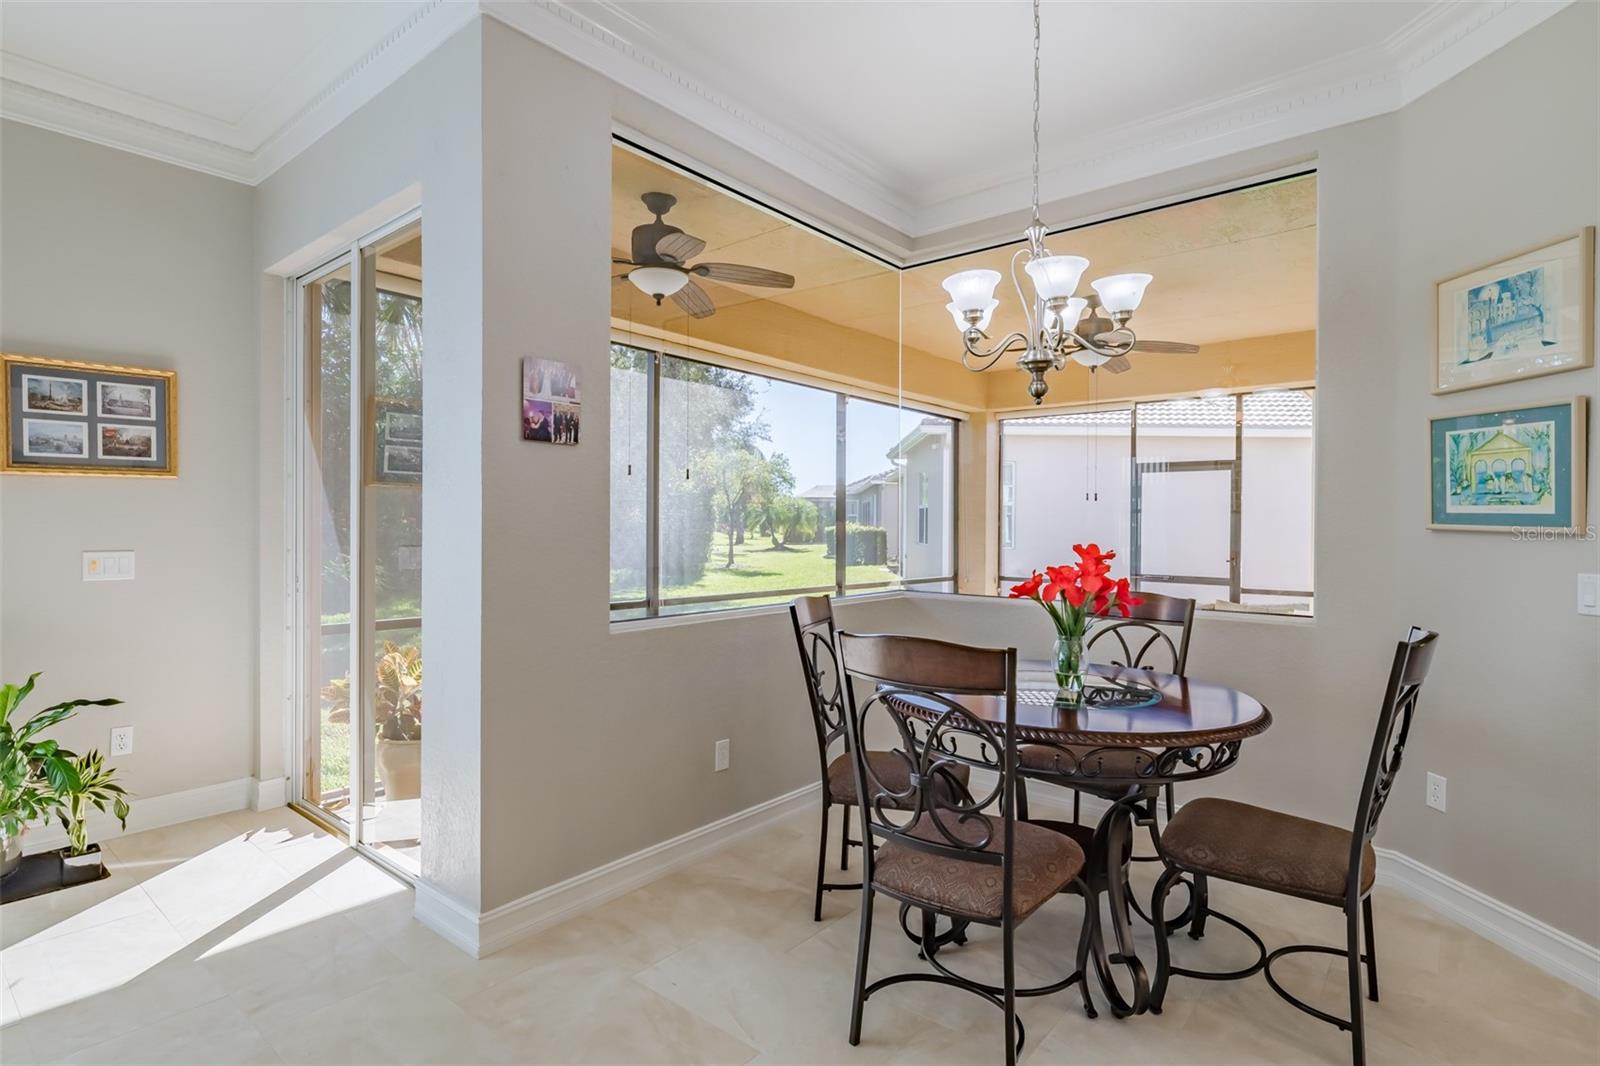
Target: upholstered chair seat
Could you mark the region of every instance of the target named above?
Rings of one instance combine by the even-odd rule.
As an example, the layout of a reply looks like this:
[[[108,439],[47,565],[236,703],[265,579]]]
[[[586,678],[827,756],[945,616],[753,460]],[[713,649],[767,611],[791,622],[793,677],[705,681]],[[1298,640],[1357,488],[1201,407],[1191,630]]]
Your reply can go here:
[[[1200,798],[1183,805],[1171,819],[1161,837],[1162,848],[1173,862],[1192,872],[1339,906],[1347,892],[1352,833],[1347,829],[1235,801],[1216,798]],[[1376,857],[1370,841],[1363,849],[1359,888],[1363,896],[1370,890],[1375,877]]]
[[[889,751],[867,751],[865,757],[873,776],[890,792],[904,794],[912,791],[910,777],[911,768],[905,756]],[[827,785],[830,802],[853,805],[859,804],[852,760],[848,752],[839,755],[829,764],[827,772]],[[951,782],[964,790],[969,780],[970,769],[966,764],[953,763],[940,769],[936,777],[936,785],[946,801],[954,801],[960,792]],[[886,806],[899,809],[900,804],[891,800]]]
[[[926,905],[952,916],[993,923],[1001,920],[1003,898],[1001,866],[927,852],[892,837],[882,843],[875,858],[874,877],[879,887],[904,900]],[[1014,824],[1013,855],[1013,912],[1017,922],[1029,916],[1078,876],[1085,863],[1085,854],[1071,838],[1041,826],[1019,822]],[[1001,819],[979,816],[963,822],[957,813],[946,810],[934,815],[923,814],[908,830],[911,836],[943,844],[947,839],[939,825],[966,845],[992,853],[1002,852],[1003,826]]]

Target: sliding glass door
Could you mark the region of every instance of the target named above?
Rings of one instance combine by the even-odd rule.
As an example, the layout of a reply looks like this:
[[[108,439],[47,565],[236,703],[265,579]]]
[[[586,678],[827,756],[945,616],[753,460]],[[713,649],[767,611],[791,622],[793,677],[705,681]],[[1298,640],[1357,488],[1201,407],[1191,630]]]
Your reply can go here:
[[[299,514],[295,582],[299,636],[296,801],[348,831],[351,840],[371,847],[405,872],[420,869],[420,763],[422,708],[421,514],[422,472],[422,247],[420,225],[412,220],[363,241],[298,283],[301,354],[296,382],[302,416],[296,447]]]

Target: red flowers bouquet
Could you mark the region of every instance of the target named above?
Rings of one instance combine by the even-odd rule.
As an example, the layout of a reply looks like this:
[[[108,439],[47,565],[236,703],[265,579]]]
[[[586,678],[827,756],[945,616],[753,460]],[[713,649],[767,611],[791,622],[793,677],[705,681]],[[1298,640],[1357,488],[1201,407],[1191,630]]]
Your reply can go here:
[[[1075,565],[1047,566],[1043,574],[1035,571],[1029,579],[1011,588],[1010,598],[1028,598],[1037,601],[1050,616],[1057,632],[1055,669],[1059,702],[1075,705],[1081,700],[1083,684],[1083,643],[1094,619],[1110,615],[1114,609],[1124,618],[1131,617],[1131,608],[1144,602],[1130,591],[1128,578],[1112,579],[1109,562],[1116,557],[1114,551],[1101,552],[1098,544],[1072,546],[1079,562]]]

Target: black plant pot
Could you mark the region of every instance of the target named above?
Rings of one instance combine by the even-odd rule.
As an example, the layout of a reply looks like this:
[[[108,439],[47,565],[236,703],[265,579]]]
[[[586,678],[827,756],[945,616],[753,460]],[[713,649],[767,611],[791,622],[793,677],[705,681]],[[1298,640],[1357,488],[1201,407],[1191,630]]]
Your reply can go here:
[[[70,847],[63,848],[58,852],[61,864],[61,882],[63,886],[70,886],[100,879],[104,874],[100,844],[90,844],[82,854],[72,855]]]

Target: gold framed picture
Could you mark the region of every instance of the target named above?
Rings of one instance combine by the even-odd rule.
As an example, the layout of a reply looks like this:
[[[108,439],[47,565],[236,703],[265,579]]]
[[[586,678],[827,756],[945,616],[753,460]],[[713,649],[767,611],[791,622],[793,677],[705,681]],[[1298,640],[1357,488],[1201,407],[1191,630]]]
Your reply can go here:
[[[0,455],[0,472],[17,474],[92,475],[155,477],[177,477],[177,384],[175,371],[0,353],[5,388],[0,389],[0,419],[8,436]]]
[[[1586,227],[1578,233],[1436,283],[1435,395],[1589,367],[1594,365],[1594,312],[1595,228]]]

